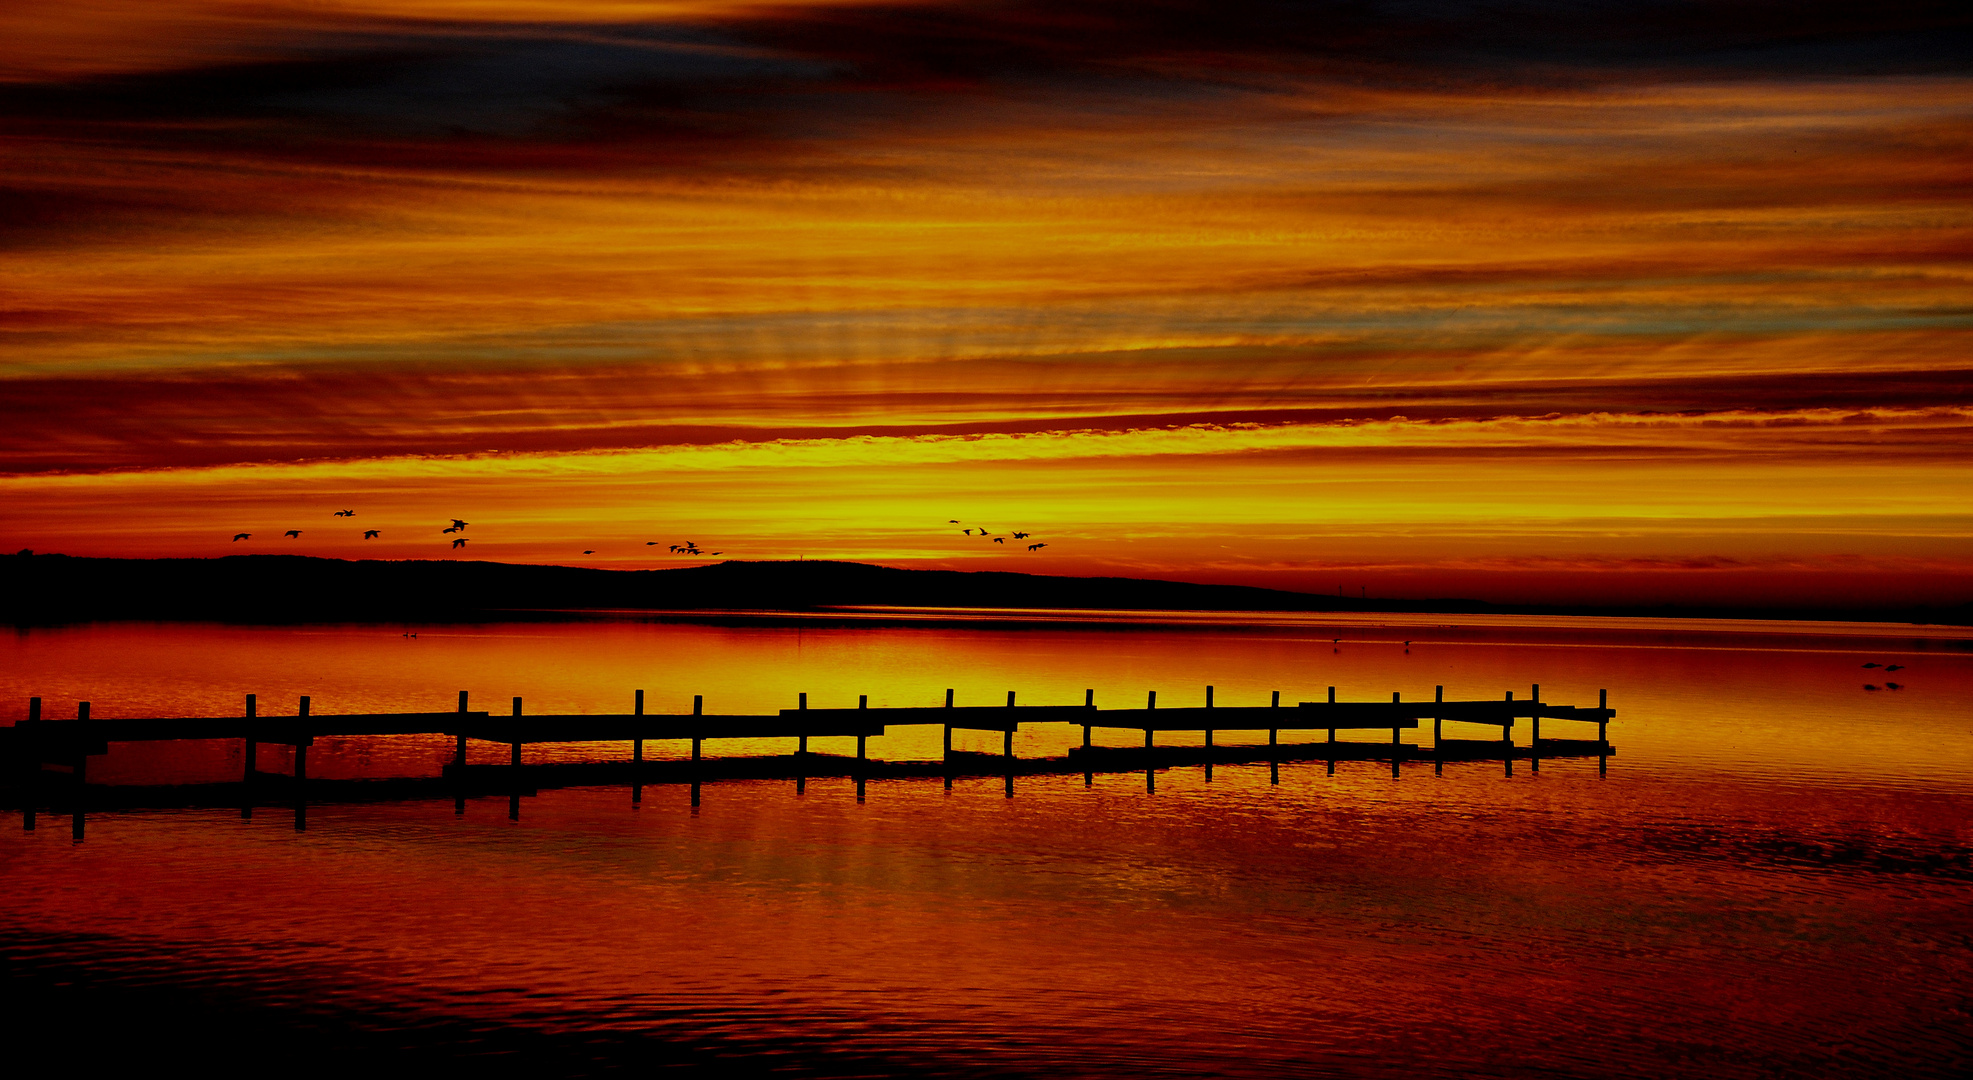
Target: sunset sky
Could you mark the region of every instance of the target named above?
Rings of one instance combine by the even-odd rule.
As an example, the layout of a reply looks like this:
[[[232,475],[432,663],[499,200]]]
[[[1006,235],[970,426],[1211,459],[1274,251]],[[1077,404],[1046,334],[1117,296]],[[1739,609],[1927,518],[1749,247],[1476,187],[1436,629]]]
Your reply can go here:
[[[1161,577],[1379,596],[1558,601],[1964,602],[1973,599],[1973,20],[1961,3],[1676,3],[848,2],[0,0],[0,545],[81,555],[452,557],[634,568],[704,563],[666,550],[688,539],[725,559],[843,558],[895,565]],[[471,521],[463,551],[438,531],[454,516]]]

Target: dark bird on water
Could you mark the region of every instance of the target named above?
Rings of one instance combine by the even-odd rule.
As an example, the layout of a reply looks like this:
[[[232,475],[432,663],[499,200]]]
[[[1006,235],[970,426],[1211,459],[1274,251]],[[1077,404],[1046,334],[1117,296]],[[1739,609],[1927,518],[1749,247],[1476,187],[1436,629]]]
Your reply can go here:
[[[1888,681],[1885,685],[1886,689],[1893,690],[1900,690],[1904,688],[1903,684]]]
[[[1904,665],[1896,664],[1890,664],[1883,667],[1886,672],[1901,670],[1904,668]]]
[[[949,523],[960,523],[959,519],[949,519]]]
[[[467,543],[467,538],[460,537],[454,539],[451,546],[455,549],[462,547]]]
[[[301,533],[301,530],[288,530],[284,535],[290,538],[298,538]]]
[[[718,556],[724,553],[717,551],[713,551],[715,552],[708,553],[712,556]]]
[[[251,535],[250,533],[240,533],[233,536],[233,541],[236,542],[242,540],[250,539]]]
[[[658,543],[655,541],[649,541],[651,542],[646,542],[647,546],[654,546]]]
[[[363,535],[366,540],[378,537],[380,530],[371,529],[373,530],[365,530]]]
[[[1872,662],[1861,665],[1862,668],[1867,669],[1872,669],[1882,666],[1877,663]]]
[[[1874,684],[1864,684],[1863,689],[1867,691],[1879,691],[1881,688]]]
[[[585,555],[593,555],[595,551],[591,550],[586,550],[582,552]]]
[[[344,517],[354,517],[354,511],[345,509],[334,512],[333,516]]]

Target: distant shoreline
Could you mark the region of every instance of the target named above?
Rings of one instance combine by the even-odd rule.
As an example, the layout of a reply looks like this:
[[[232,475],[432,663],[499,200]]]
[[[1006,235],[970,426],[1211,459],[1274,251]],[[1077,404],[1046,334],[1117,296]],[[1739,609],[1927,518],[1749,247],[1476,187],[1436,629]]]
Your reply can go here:
[[[914,609],[921,620],[940,610],[1175,612],[1597,616],[1692,619],[1765,619],[1973,626],[1973,605],[1925,609],[1517,605],[1453,598],[1410,601],[1333,597],[1254,587],[1112,577],[1061,577],[1006,572],[899,569],[847,561],[729,562],[664,570],[614,570],[491,562],[346,560],[280,555],[229,556],[206,559],[117,559],[24,554],[0,557],[0,620],[26,626],[122,620],[266,623],[406,621],[443,622],[594,617],[609,612],[667,612],[712,617],[724,612],[756,619],[778,613],[818,616],[834,609]]]

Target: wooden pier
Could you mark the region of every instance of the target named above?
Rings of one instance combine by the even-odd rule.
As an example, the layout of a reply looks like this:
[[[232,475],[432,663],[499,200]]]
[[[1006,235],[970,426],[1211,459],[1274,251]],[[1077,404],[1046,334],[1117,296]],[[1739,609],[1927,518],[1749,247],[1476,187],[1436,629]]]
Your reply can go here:
[[[1614,751],[1606,736],[1615,714],[1602,690],[1595,708],[1543,703],[1538,684],[1525,699],[1446,700],[1441,686],[1431,701],[1339,701],[1332,686],[1325,699],[1284,705],[1277,690],[1268,706],[1218,707],[1208,686],[1203,707],[1158,708],[1154,690],[1142,708],[1097,709],[1091,689],[1080,704],[1020,705],[1010,691],[1005,704],[959,707],[947,689],[944,706],[869,708],[866,695],[855,708],[813,708],[802,693],[795,707],[768,714],[712,714],[696,696],[690,714],[646,713],[643,690],[634,691],[632,712],[617,714],[527,714],[519,696],[503,714],[472,710],[464,690],[450,712],[314,714],[305,695],[292,714],[261,714],[256,695],[246,695],[239,716],[92,719],[90,702],[77,702],[74,719],[44,719],[41,698],[30,698],[27,719],[0,731],[0,779],[31,830],[43,804],[68,810],[76,839],[82,838],[86,809],[145,802],[88,782],[88,758],[106,754],[110,744],[239,739],[245,753],[241,781],[234,785],[185,785],[201,805],[215,802],[213,789],[231,786],[243,817],[279,796],[294,807],[296,828],[305,828],[307,797],[424,797],[449,791],[462,813],[468,795],[507,794],[511,816],[519,816],[519,799],[543,786],[628,783],[635,803],[647,784],[688,783],[696,807],[705,781],[739,778],[792,778],[800,792],[810,777],[849,776],[863,799],[868,779],[919,776],[1004,776],[1010,798],[1016,775],[1082,773],[1087,785],[1098,772],[1144,771],[1149,791],[1160,768],[1201,764],[1209,781],[1215,764],[1268,763],[1277,784],[1283,762],[1325,761],[1332,775],[1339,761],[1388,761],[1395,777],[1405,762],[1499,760],[1511,775],[1515,760],[1596,756],[1601,771]],[[453,759],[438,778],[392,781],[308,781],[307,751],[318,737],[446,736],[455,740]],[[930,762],[884,762],[867,758],[867,740],[903,726],[942,726],[943,758]],[[631,743],[628,761],[524,765],[521,748],[531,743]],[[1082,742],[1060,758],[1017,759],[1013,735],[1024,725],[1063,724],[1082,727]],[[793,741],[792,754],[707,759],[705,743],[732,739]],[[1002,733],[1001,755],[952,750],[953,731]],[[293,774],[267,774],[257,768],[260,744],[285,745],[293,749]],[[687,761],[646,761],[644,743],[660,740],[691,743]],[[506,765],[466,765],[471,740],[508,746]],[[1595,739],[1543,737],[1542,720],[1594,723]],[[809,753],[810,738],[853,738],[855,758]],[[1098,746],[1093,739],[1097,729],[1142,732],[1142,746]],[[1497,728],[1498,738],[1447,737],[1448,723]],[[1225,745],[1214,740],[1219,733],[1262,734],[1267,744]],[[1390,741],[1338,741],[1337,732],[1390,731]],[[1198,743],[1158,745],[1158,733],[1198,733]],[[1429,720],[1434,736],[1429,748],[1403,740]],[[1283,743],[1283,732],[1326,733],[1320,741]],[[1525,719],[1531,728],[1525,746],[1514,743],[1515,726]],[[154,802],[164,793],[141,789]]]

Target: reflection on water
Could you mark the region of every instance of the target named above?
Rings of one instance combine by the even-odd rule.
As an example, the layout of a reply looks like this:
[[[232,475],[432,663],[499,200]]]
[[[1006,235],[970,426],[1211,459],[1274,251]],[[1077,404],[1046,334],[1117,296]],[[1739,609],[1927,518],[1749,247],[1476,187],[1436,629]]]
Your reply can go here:
[[[26,633],[1,648],[0,717],[17,718],[29,693],[110,716],[233,713],[242,694],[313,696],[316,712],[447,707],[459,688],[485,703],[525,694],[531,712],[624,711],[640,686],[655,709],[770,710],[807,691],[813,704],[938,704],[950,685],[962,703],[1079,701],[1093,687],[1100,705],[1199,704],[1209,683],[1222,704],[1342,697],[1492,697],[1539,681],[1545,700],[1589,705],[1609,687],[1620,756],[1603,779],[1591,759],[1502,774],[1497,762],[1409,768],[1395,781],[1383,763],[1287,764],[1273,786],[1266,765],[1165,770],[1153,795],[1132,775],[1025,778],[1011,801],[996,780],[875,781],[860,804],[849,780],[714,783],[695,812],[682,788],[545,790],[511,823],[503,800],[314,806],[306,833],[221,810],[100,814],[79,846],[61,829],[0,833],[0,959],[30,1025],[83,1025],[59,1003],[78,1000],[218,1059],[262,1035],[317,1062],[464,1054],[532,1075],[703,1063],[834,1075],[1895,1076],[1959,1074],[1969,1057],[1973,659],[1947,635],[1675,637],[1658,627],[1581,633],[1529,624],[1447,632],[1270,621],[1233,625],[1095,630],[1044,626],[705,626],[633,622],[417,629],[110,626]],[[405,775],[434,771],[451,747],[381,739],[317,744],[311,775]],[[90,767],[114,782],[237,776],[237,749],[207,745],[156,766],[131,749]],[[937,728],[872,739],[873,755],[936,757]],[[1062,752],[1079,729],[1022,732],[1022,756]],[[1898,691],[1865,691],[1866,663],[1900,663]],[[530,747],[530,757],[603,758],[615,747]]]

